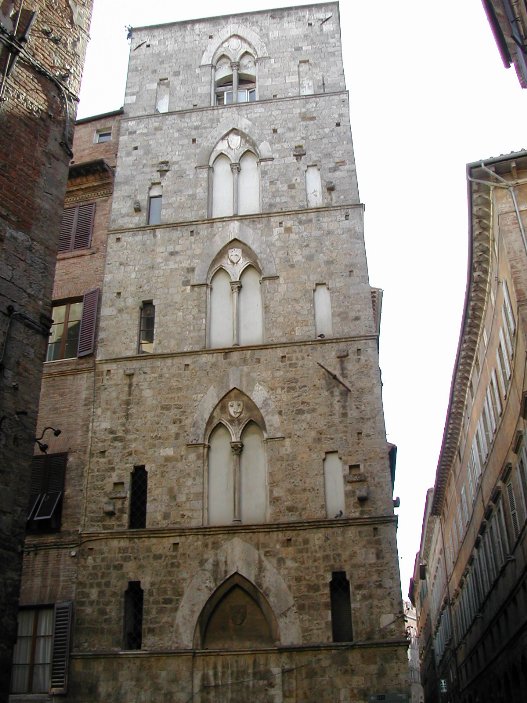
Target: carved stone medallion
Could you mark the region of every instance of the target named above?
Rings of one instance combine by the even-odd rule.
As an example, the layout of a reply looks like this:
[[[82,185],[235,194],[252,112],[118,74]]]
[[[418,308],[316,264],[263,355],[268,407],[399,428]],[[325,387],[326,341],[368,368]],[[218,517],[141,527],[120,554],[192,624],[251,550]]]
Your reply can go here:
[[[245,621],[247,616],[247,606],[242,604],[238,604],[236,605],[231,605],[230,612],[231,620],[234,624],[238,626],[242,625]]]
[[[235,151],[240,148],[241,142],[241,136],[238,134],[233,132],[228,135],[227,139],[229,147],[234,151]]]
[[[239,401],[229,401],[228,406],[228,410],[231,417],[236,418],[240,417],[243,411],[244,406],[243,401],[237,400]]]
[[[240,248],[233,248],[228,250],[228,255],[229,260],[233,265],[237,265],[240,261],[242,257],[242,252]]]

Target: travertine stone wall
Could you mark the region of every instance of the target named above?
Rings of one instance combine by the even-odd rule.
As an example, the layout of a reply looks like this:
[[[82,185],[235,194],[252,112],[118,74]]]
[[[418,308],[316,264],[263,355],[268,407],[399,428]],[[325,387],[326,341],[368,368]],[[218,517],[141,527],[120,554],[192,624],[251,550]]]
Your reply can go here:
[[[106,256],[91,415],[82,411],[87,431],[86,458],[75,479],[68,476],[66,490],[76,485],[81,495],[66,493],[65,528],[78,507],[79,535],[69,559],[76,564],[74,648],[67,701],[220,701],[360,703],[370,695],[405,692],[407,670],[388,453],[382,408],[377,335],[363,239],[363,208],[359,199],[340,49],[337,3],[209,19],[134,30]],[[208,525],[208,437],[231,397],[241,422],[249,417],[260,422],[266,463],[265,519],[259,524]],[[229,249],[237,249],[259,274],[263,313],[263,338],[259,344],[209,349],[211,272]],[[250,649],[233,640],[238,650],[204,651],[199,628],[211,599],[233,577],[246,580],[272,612],[274,646]],[[219,141],[231,133],[227,151],[249,145],[258,158],[260,212],[251,215],[211,218],[211,166]],[[257,101],[212,108],[212,65],[221,52],[235,52],[240,42],[248,44],[256,57]],[[333,572],[344,572],[350,581],[353,640],[333,643],[329,588]],[[139,581],[144,595],[141,652],[124,652],[123,617],[127,584]],[[344,513],[327,517],[323,464],[327,452],[337,453],[342,465]],[[130,477],[135,466],[144,466],[148,476],[146,528],[129,529]],[[313,293],[317,285],[327,286],[331,300],[332,334],[316,337]],[[152,354],[138,354],[139,317],[143,300],[155,304],[155,335]],[[89,383],[50,376],[45,393],[77,394],[80,403],[89,396]],[[306,171],[311,166],[320,170],[321,193],[312,198],[319,206],[307,208]],[[161,225],[147,226],[148,192],[162,192]],[[154,112],[158,80],[169,81],[169,112]],[[63,271],[59,286],[73,285],[75,276]],[[81,428],[64,419],[72,439]],[[233,455],[240,456],[242,442],[232,441]],[[79,267],[77,281],[82,282],[88,268]],[[310,83],[313,95],[301,95]]]
[[[120,650],[122,641],[122,597],[129,581],[139,580],[144,591],[143,648],[152,651],[192,649],[199,616],[211,594],[230,575],[238,573],[251,581],[266,597],[277,619],[280,646],[332,643],[329,589],[332,571],[346,570],[350,576],[354,637],[357,642],[376,641],[395,637],[401,628],[396,616],[398,605],[398,571],[393,534],[393,520],[376,521],[328,521],[314,528],[305,522],[273,529],[262,527],[215,528],[165,531],[84,535],[78,556],[82,577],[76,593],[76,647],[80,652]]]
[[[156,307],[156,329],[154,347],[156,354],[204,349],[207,343],[207,311],[209,271],[215,257],[225,246],[237,247],[236,242],[243,242],[252,250],[261,269],[265,343],[276,343],[315,339],[315,320],[313,298],[316,283],[326,283],[329,287],[332,304],[333,332],[336,337],[374,335],[374,324],[362,233],[362,207],[309,211],[264,217],[260,215],[217,222],[210,220],[194,224],[142,229],[111,234],[109,238],[98,353],[99,358],[135,355],[137,347],[140,305],[143,300],[152,300]]]
[[[233,387],[252,398],[258,393],[268,395],[267,408],[261,408],[267,427],[266,451],[268,456],[269,520],[273,522],[325,517],[323,463],[325,452],[338,451],[343,463],[348,516],[392,514],[388,459],[382,419],[375,338],[365,338],[335,342],[217,351],[171,356],[138,357],[98,365],[97,393],[87,499],[88,529],[111,529],[127,527],[128,498],[116,499],[116,515],[104,515],[103,506],[113,495],[115,483],[123,482],[128,491],[129,475],[134,465],[145,465],[149,473],[148,528],[171,525],[201,525],[206,519],[204,503],[205,424],[216,403]],[[369,487],[369,500],[357,501],[357,488]],[[338,374],[350,390],[331,377],[318,363]],[[361,468],[357,476],[348,466],[358,464]]]
[[[131,45],[131,58],[126,89],[125,106],[128,115],[137,116],[154,113],[157,83],[160,78],[168,78],[170,82],[169,110],[179,111],[198,107],[202,109],[211,105],[211,64],[218,46],[233,35],[242,37],[252,44],[257,54],[257,88],[259,101],[299,95],[299,62],[308,60],[312,69],[314,92],[318,94],[345,90],[345,84],[338,27],[339,15],[337,2],[312,6],[260,12],[172,24],[134,29]]]
[[[204,219],[207,215],[210,158],[218,141],[233,129],[249,135],[259,159],[261,209],[263,213],[303,208],[307,206],[305,181],[307,165],[318,165],[321,173],[323,205],[359,204],[358,192],[349,124],[348,95],[342,92],[263,103],[248,103],[224,107],[205,110],[162,114],[126,120],[122,128],[112,223],[113,228],[139,227],[147,223],[147,194],[152,183],[161,183],[163,190],[162,222],[168,223]],[[142,206],[140,211],[133,211],[136,201]],[[133,171],[134,179],[126,177]]]

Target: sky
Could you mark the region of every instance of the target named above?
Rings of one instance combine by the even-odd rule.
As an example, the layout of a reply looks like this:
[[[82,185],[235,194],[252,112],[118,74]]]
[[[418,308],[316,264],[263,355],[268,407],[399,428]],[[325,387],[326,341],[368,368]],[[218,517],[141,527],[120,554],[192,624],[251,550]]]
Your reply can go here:
[[[422,0],[342,0],[340,11],[344,66],[350,98],[351,121],[361,200],[365,205],[365,236],[371,285],[384,289],[380,354],[387,439],[398,447],[395,495],[400,497],[398,539],[402,592],[405,598],[419,545],[426,490],[433,485],[443,433],[461,321],[467,276],[468,221],[466,163],[526,148],[527,90],[521,90],[513,68],[505,70],[480,0],[444,0],[435,3]],[[123,104],[129,47],[125,28],[227,14],[307,4],[293,1],[225,0],[220,4],[207,0],[194,0],[189,4],[164,0],[95,0],[78,114],[79,118],[116,110]]]

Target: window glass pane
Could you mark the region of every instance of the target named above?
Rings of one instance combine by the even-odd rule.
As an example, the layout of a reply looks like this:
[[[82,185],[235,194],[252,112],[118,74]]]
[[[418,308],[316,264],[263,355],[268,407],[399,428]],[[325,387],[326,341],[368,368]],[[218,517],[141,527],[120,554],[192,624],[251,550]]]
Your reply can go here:
[[[48,347],[46,360],[50,361],[62,358],[60,354],[62,340],[64,327],[63,323],[52,324],[50,340]]]
[[[155,306],[151,303],[144,303],[141,311],[140,328],[139,349],[139,353],[152,353],[153,349],[155,318]]]
[[[227,93],[226,91],[224,95],[225,99],[225,104],[232,104],[233,102],[233,91],[228,91]]]
[[[67,306],[63,305],[61,306],[54,306],[52,312],[53,321],[47,355],[47,361],[53,360],[61,358],[60,353],[64,327],[64,322]]]
[[[239,103],[244,102],[248,102],[248,91],[244,90],[239,90],[238,93],[238,101]]]
[[[76,302],[58,306],[54,306],[52,312],[53,323],[51,331],[46,360],[50,361],[67,358],[73,358],[77,356],[77,351],[80,327],[80,321],[82,316],[83,302]]]
[[[69,309],[67,334],[67,338],[63,358],[73,358],[77,356],[77,351],[82,313],[83,306],[82,302],[70,304]]]
[[[111,134],[112,136],[111,130],[107,131],[102,131],[97,134],[97,142],[100,143],[111,141]]]

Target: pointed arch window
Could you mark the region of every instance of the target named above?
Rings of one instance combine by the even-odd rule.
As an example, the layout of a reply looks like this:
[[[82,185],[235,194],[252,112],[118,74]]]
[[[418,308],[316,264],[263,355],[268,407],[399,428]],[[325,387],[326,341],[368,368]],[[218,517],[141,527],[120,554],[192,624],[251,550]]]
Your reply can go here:
[[[214,69],[214,87],[215,105],[220,106],[241,103],[252,102],[256,100],[256,82],[255,59],[250,53],[246,52],[241,56],[240,61],[233,61],[227,55],[222,55],[218,60]]]
[[[267,519],[267,465],[264,435],[265,426],[262,415],[252,400],[234,388],[216,407],[209,420],[208,445],[207,495],[208,524],[250,523],[264,523]]]
[[[267,507],[267,468],[263,434],[256,422],[250,421],[244,428],[239,438],[234,440],[231,433],[222,423],[218,424],[211,433],[209,440],[208,483],[208,506],[209,524],[250,523],[262,523],[266,521]]]
[[[228,273],[222,268],[217,271],[211,279],[210,302],[210,348],[216,348],[231,346],[242,346],[254,344],[261,344],[263,340],[263,329],[260,275],[253,266],[248,266],[243,272],[238,280],[232,280]]]
[[[263,316],[261,292],[261,274],[249,253],[238,247],[234,247],[216,257],[213,267],[214,272],[210,279],[209,322],[209,347],[213,348],[257,344],[263,343]]]
[[[260,180],[258,159],[254,152],[248,150],[243,153],[239,161],[232,160],[224,153],[220,153],[214,160],[212,166],[212,217],[222,217],[260,212]]]

